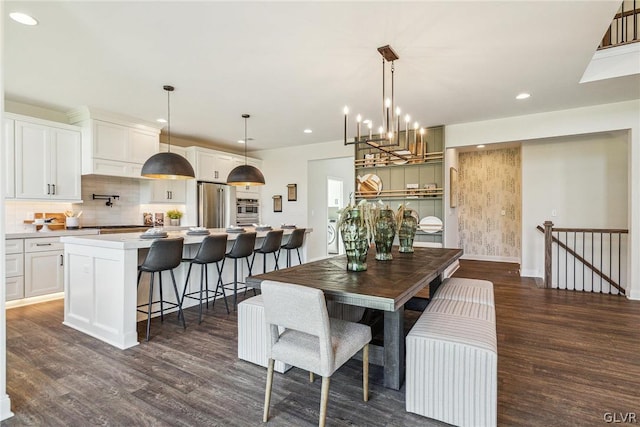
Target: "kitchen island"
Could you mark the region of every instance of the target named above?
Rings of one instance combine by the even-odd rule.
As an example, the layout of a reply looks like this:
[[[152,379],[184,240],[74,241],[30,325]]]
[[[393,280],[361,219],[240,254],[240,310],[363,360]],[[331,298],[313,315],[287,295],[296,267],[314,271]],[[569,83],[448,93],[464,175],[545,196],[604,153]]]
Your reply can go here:
[[[148,295],[148,280],[137,287],[137,268],[145,256],[154,239],[140,239],[141,233],[125,233],[89,236],[65,236],[60,239],[64,244],[64,287],[65,295],[64,320],[63,324],[99,339],[121,349],[129,348],[138,344],[137,323],[139,314],[142,319],[147,317],[143,314],[136,312],[137,304],[146,302]],[[196,252],[204,236],[187,235],[185,231],[168,231],[169,237],[184,237],[184,257],[192,257]],[[182,293],[187,263],[174,270],[179,292]],[[225,233],[225,229],[209,229],[211,234],[228,234],[228,249],[230,249],[238,233]],[[199,269],[193,269],[188,286],[194,289],[199,288]],[[227,263],[224,268],[223,279],[226,284],[233,275],[233,263]],[[216,268],[209,268],[209,284],[215,284],[217,280]],[[262,273],[262,256],[257,256],[255,260],[254,271]],[[260,246],[267,232],[258,232],[256,246]],[[284,232],[284,242],[293,230],[287,228]],[[306,244],[301,249],[303,259],[306,259]],[[185,308],[198,302],[185,300]],[[273,260],[268,258],[268,269],[273,269]],[[164,297],[169,300],[172,292],[167,292]],[[246,227],[246,231],[253,231],[252,227]],[[243,269],[242,278],[246,275]]]

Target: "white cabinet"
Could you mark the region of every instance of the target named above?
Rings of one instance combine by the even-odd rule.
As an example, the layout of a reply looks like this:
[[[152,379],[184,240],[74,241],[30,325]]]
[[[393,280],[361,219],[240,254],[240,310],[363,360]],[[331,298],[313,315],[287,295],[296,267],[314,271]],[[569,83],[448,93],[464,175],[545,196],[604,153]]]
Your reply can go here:
[[[197,180],[224,183],[226,183],[227,178],[232,169],[239,165],[244,164],[244,157],[239,155],[211,150],[199,147],[189,147],[187,150],[187,158],[194,167]],[[248,158],[247,163],[251,164],[260,160]]]
[[[141,200],[146,203],[163,203],[182,204],[186,203],[186,180],[180,179],[175,180],[167,179],[147,179],[141,185]],[[182,147],[172,146],[170,151],[186,158],[186,149]],[[160,152],[166,152],[167,148],[166,144],[160,144]]]
[[[144,183],[143,186],[148,187],[146,191],[142,191],[142,199],[147,203],[163,203],[184,204],[186,197],[186,184],[184,180],[174,180],[156,179]]]
[[[31,297],[64,291],[64,258],[63,245],[57,236],[52,238],[37,238],[25,240],[24,266],[24,297]]]
[[[3,137],[4,145],[3,157],[5,160],[5,185],[4,198],[15,198],[15,160],[14,155],[15,151],[14,134],[14,119],[4,119],[3,124]]]
[[[262,186],[247,186],[243,187],[236,187],[236,198],[259,199],[261,191]],[[253,166],[262,171],[262,161],[257,159],[247,158],[247,164]],[[236,159],[236,165],[240,165],[245,164],[244,156]]]
[[[81,133],[73,127],[64,125],[53,125],[45,124],[41,121],[34,122],[15,120],[15,195],[17,199],[45,199],[68,200],[81,200]]]
[[[68,115],[71,122],[79,125],[82,129],[82,174],[91,174],[115,176],[139,178],[142,166],[147,159],[158,152],[160,129],[158,125],[101,111],[93,110],[84,107],[72,112]]]
[[[10,239],[5,241],[5,276],[6,292],[5,290],[6,301],[24,298],[24,257],[23,255],[24,239]]]

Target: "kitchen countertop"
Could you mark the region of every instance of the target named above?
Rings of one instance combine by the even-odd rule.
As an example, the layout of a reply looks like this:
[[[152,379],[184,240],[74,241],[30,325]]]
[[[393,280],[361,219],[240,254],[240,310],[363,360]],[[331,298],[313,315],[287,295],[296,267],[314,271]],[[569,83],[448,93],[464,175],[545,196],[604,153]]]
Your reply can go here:
[[[98,235],[99,230],[94,228],[80,228],[82,229],[70,230],[55,230],[47,232],[26,231],[22,232],[14,232],[5,234],[5,239],[37,238],[39,238],[69,236]]]
[[[82,236],[66,235],[62,236],[61,241],[65,243],[88,246],[109,248],[114,249],[131,249],[148,248],[155,239],[144,239],[140,238],[141,232],[133,233],[105,234],[90,236]],[[168,238],[183,237],[185,245],[190,244],[196,244],[201,242],[205,236],[201,235],[187,235],[185,230],[180,230],[176,231],[168,231]],[[208,229],[211,234],[227,234],[229,242],[235,240],[240,233],[227,233],[224,228],[214,228]],[[256,233],[258,239],[265,237],[268,231],[260,231]],[[294,229],[284,229],[284,235],[286,236],[292,233]],[[244,227],[247,232],[255,231],[253,227]],[[306,233],[312,232],[312,228],[307,228]]]

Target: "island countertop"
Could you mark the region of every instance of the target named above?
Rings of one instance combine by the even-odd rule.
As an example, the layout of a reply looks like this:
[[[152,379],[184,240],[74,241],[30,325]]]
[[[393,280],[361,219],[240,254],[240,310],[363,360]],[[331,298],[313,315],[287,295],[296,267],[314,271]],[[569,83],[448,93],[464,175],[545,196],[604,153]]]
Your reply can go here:
[[[144,239],[140,237],[143,233],[136,232],[132,233],[108,234],[83,236],[75,235],[65,235],[61,236],[60,241],[64,243],[71,243],[76,245],[80,245],[116,249],[138,249],[151,247],[152,242],[156,239]],[[187,230],[180,230],[176,231],[167,231],[169,238],[183,237],[185,245],[200,243],[206,235],[191,235],[187,234]],[[221,234],[227,234],[229,242],[235,240],[240,233],[226,232],[225,228],[213,228],[208,230],[210,235]],[[265,237],[268,231],[257,231],[257,239]],[[294,229],[285,228],[284,230],[284,236],[291,234]],[[246,232],[250,232],[255,231],[254,227],[244,227]],[[312,232],[312,228],[307,228],[306,233]]]

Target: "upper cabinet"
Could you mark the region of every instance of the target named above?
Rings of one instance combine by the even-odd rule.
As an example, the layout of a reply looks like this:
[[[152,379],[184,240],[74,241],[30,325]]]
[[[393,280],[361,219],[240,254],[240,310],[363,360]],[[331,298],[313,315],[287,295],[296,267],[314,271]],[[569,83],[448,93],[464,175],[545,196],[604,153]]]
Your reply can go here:
[[[15,198],[20,199],[50,199],[69,201],[79,201],[81,197],[81,131],[74,126],[34,119],[26,118],[14,119],[15,165]]]
[[[186,180],[180,179],[145,179],[141,184],[141,200],[146,203],[160,203],[183,204],[186,202]],[[172,145],[171,152],[181,155],[186,158],[186,148]],[[166,144],[160,143],[160,152],[166,152],[167,148]]]
[[[160,129],[157,125],[104,112],[84,107],[69,114],[70,121],[81,126],[83,134],[82,174],[93,174],[139,178],[143,164],[150,157],[159,152],[159,139]]]
[[[226,183],[227,178],[232,169],[239,164],[244,164],[244,157],[238,155],[211,150],[200,147],[189,147],[186,151],[186,156],[193,166],[196,174],[196,179],[200,181],[205,181],[221,183]],[[256,159],[247,159],[250,161],[260,161]]]
[[[3,138],[4,142],[2,155],[5,160],[5,185],[4,198],[15,198],[15,159],[14,155],[15,151],[14,134],[14,120],[5,118],[3,122]]]

